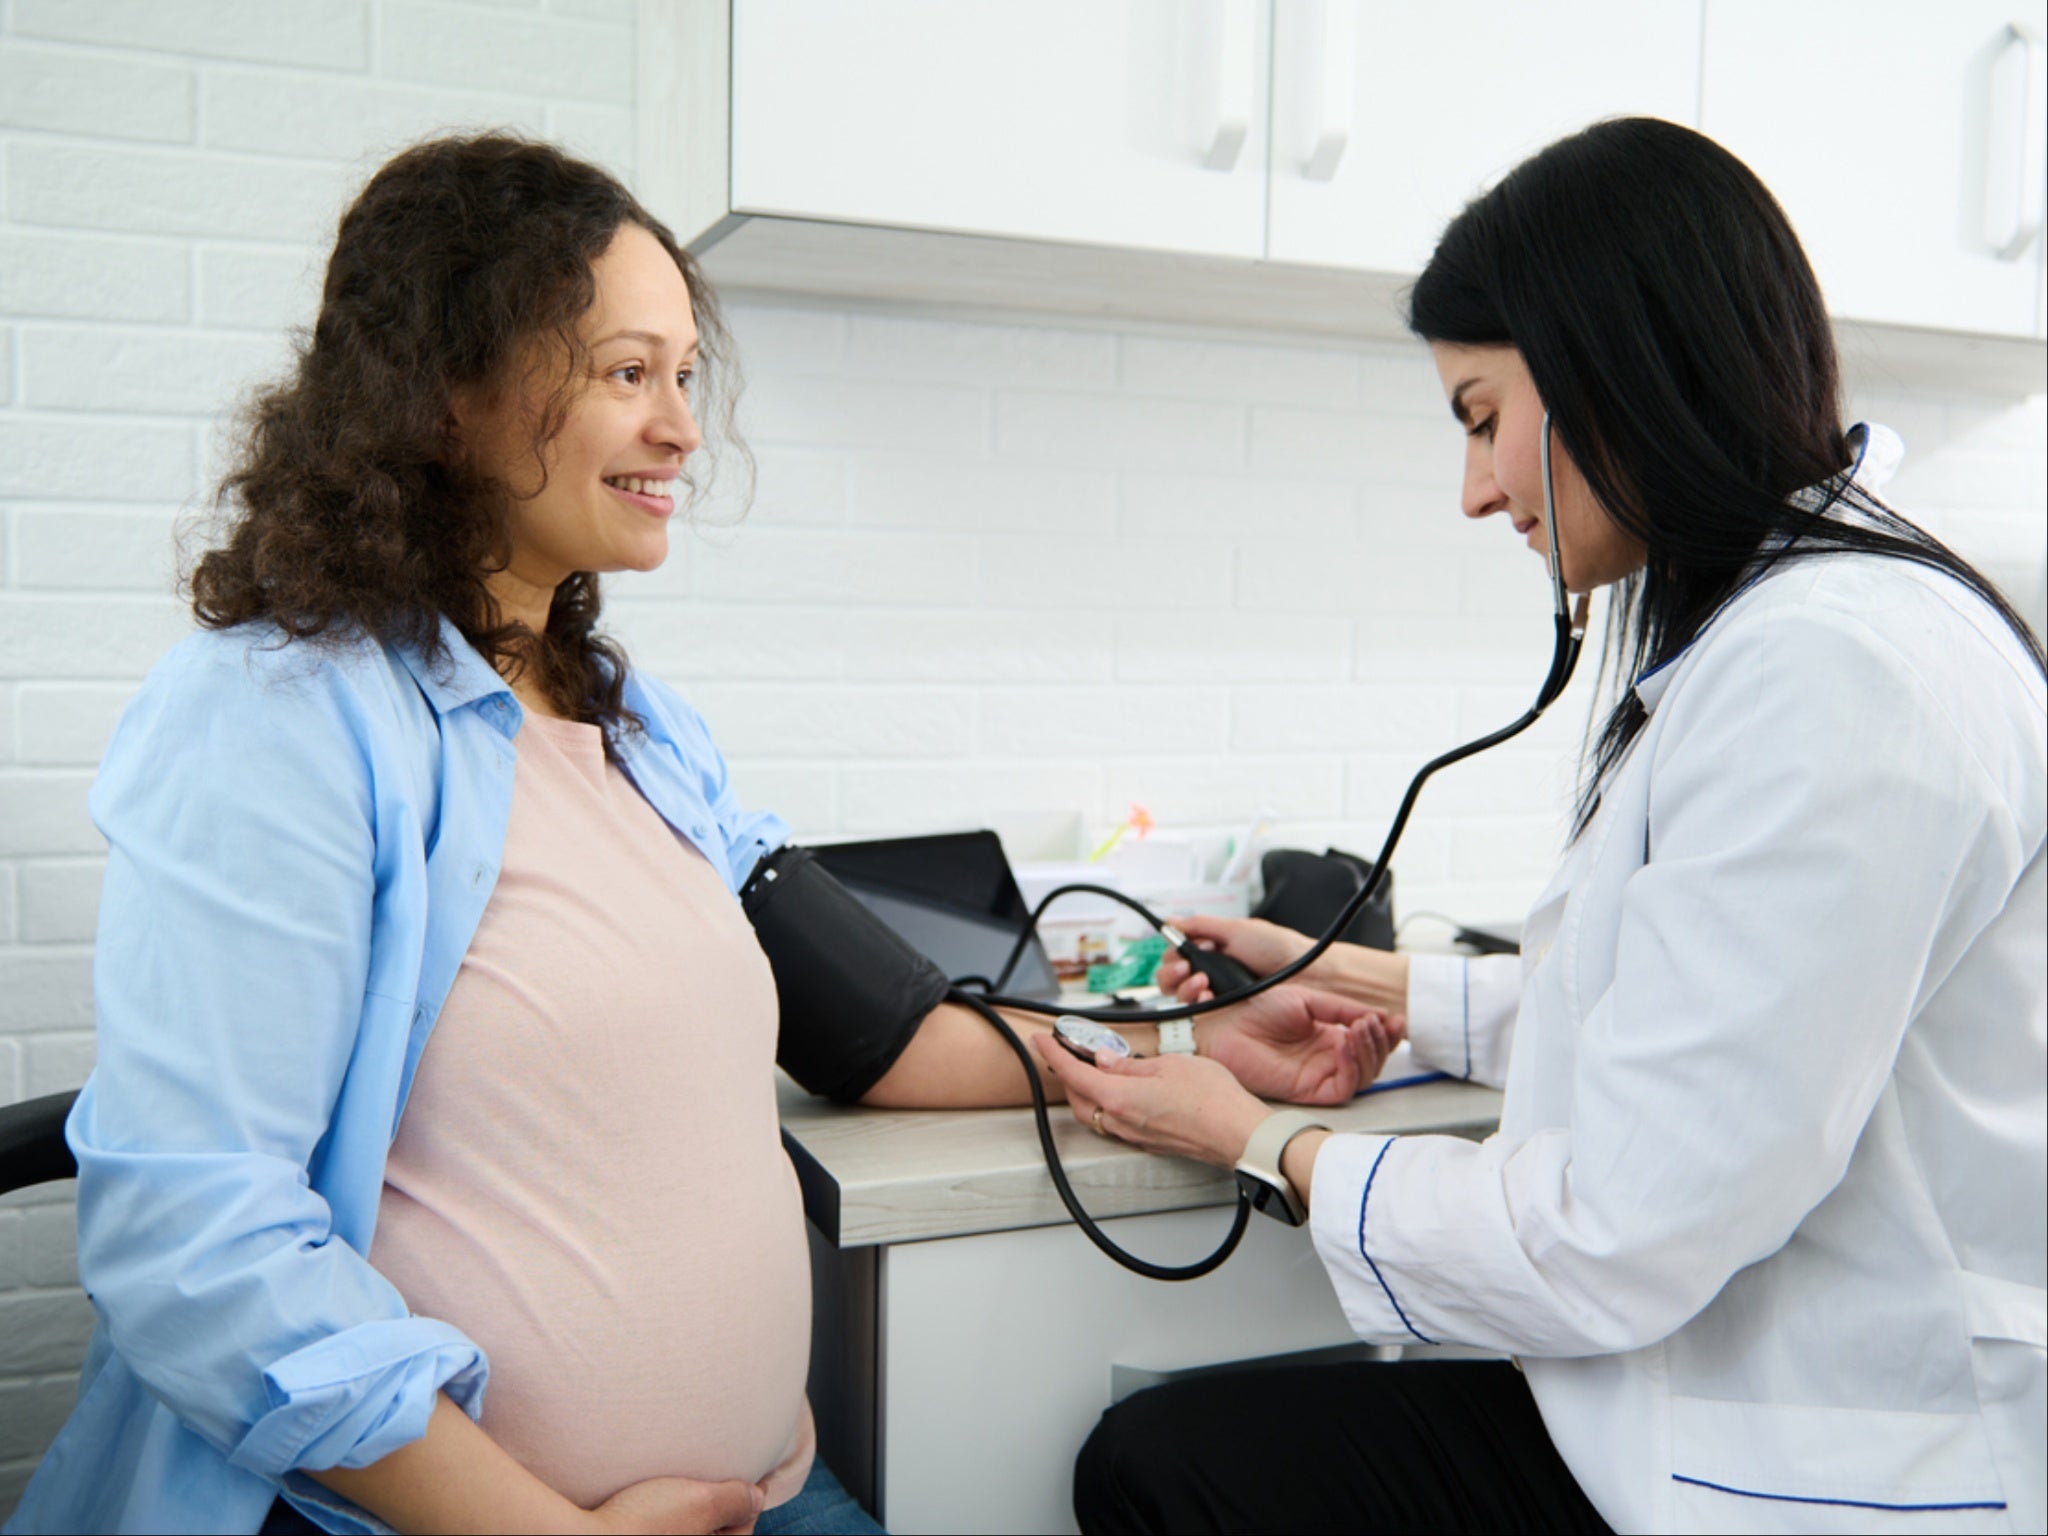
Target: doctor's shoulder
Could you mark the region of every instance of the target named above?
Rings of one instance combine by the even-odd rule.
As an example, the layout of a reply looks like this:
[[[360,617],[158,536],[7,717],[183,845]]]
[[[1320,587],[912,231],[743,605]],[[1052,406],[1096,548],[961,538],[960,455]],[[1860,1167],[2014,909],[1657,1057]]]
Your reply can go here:
[[[1914,678],[1937,700],[1999,694],[2032,701],[2038,709],[2045,697],[2043,671],[1998,612],[1955,576],[1909,559],[1847,552],[1822,554],[1780,565],[1734,597],[1702,638],[1709,650],[1718,632],[1768,626],[1788,673],[1804,667],[1826,668],[1829,656],[1862,650],[1898,673],[1901,687]]]
[[[1897,682],[1898,728],[1952,732],[1996,779],[2031,800],[2039,800],[2048,760],[2048,686],[2041,666],[2000,614],[1977,593],[1951,574],[1909,560],[1853,555],[1813,560],[1813,583],[1805,603],[1811,619],[1881,654]]]
[[[1680,725],[1712,721],[1708,737],[1773,753],[1769,740],[1782,739],[1788,751],[1804,738],[1839,786],[1876,772],[1907,743],[1930,771],[1938,757],[1949,761],[1956,786],[1969,777],[2007,805],[2022,829],[2038,835],[2048,756],[2043,670],[2000,614],[1969,587],[1947,573],[1904,559],[1859,553],[1832,553],[1781,563],[1730,600],[1676,664],[1657,714],[1668,716],[1658,755],[1681,749],[1695,732]]]
[[[1808,600],[1819,606],[1856,614],[1905,655],[1918,657],[1931,650],[1963,656],[1972,666],[1999,662],[2037,697],[2043,696],[2043,673],[2018,636],[1993,607],[1955,575],[1912,560],[1851,553],[1810,561],[1815,579]]]

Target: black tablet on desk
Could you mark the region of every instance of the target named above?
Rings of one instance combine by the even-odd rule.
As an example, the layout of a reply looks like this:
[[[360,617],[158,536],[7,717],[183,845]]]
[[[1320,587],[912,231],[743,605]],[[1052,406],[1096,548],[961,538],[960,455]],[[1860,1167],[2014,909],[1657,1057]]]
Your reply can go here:
[[[980,977],[994,981],[1028,923],[1029,911],[996,834],[987,830],[809,846],[816,860],[904,940],[939,966],[949,978]],[[1059,984],[1042,943],[1033,934],[1003,990],[1010,995],[1047,1001],[1059,998]]]

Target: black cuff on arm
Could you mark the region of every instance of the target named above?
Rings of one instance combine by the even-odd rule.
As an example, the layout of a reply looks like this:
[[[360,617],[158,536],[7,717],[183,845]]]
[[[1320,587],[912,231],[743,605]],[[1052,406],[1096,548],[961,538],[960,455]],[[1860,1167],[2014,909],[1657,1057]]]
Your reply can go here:
[[[778,1062],[805,1090],[841,1103],[854,1103],[887,1073],[929,1013],[948,993],[949,980],[931,961],[912,948],[828,873],[808,850],[790,844],[763,858],[741,893],[741,903],[773,972],[779,998]]]

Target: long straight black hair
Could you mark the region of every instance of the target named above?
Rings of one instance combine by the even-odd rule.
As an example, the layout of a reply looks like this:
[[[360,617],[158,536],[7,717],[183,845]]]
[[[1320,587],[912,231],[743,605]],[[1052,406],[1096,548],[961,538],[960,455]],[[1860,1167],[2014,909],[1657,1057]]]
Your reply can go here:
[[[1409,297],[1409,327],[1428,342],[1513,347],[1522,355],[1562,445],[1579,466],[1601,511],[1647,550],[1646,565],[1620,585],[1610,607],[1606,665],[1617,680],[1635,678],[1683,652],[1756,564],[1854,551],[1909,560],[1949,573],[1992,605],[2046,672],[2041,642],[1989,581],[1944,545],[1851,481],[1833,336],[1817,281],[1785,214],[1757,177],[1733,155],[1697,132],[1652,118],[1606,120],[1553,144],[1522,164],[1452,220]],[[1647,719],[1628,688],[1589,741],[1573,833],[1589,820],[1604,781]]]

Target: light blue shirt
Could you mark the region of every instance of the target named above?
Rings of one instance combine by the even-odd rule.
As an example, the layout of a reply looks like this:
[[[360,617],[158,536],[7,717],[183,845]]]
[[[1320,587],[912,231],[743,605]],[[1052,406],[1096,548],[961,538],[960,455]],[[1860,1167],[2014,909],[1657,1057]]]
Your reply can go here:
[[[436,670],[402,647],[290,642],[263,625],[192,635],[162,661],[121,719],[91,794],[92,816],[110,846],[94,961],[99,1062],[67,1125],[78,1163],[79,1275],[99,1314],[75,1409],[30,1484],[8,1530],[255,1531],[280,1486],[321,1525],[336,1532],[386,1529],[305,1476],[304,1468],[363,1467],[422,1435],[439,1391],[479,1414],[488,1366],[480,1348],[449,1323],[411,1316],[400,1293],[367,1262],[389,1149],[425,1044],[494,888],[510,809],[521,707],[495,671],[444,623],[449,661]],[[629,672],[624,699],[647,727],[621,744],[622,766],[649,803],[738,890],[758,859],[788,836],[778,818],[741,811],[705,725],[670,689]]]

